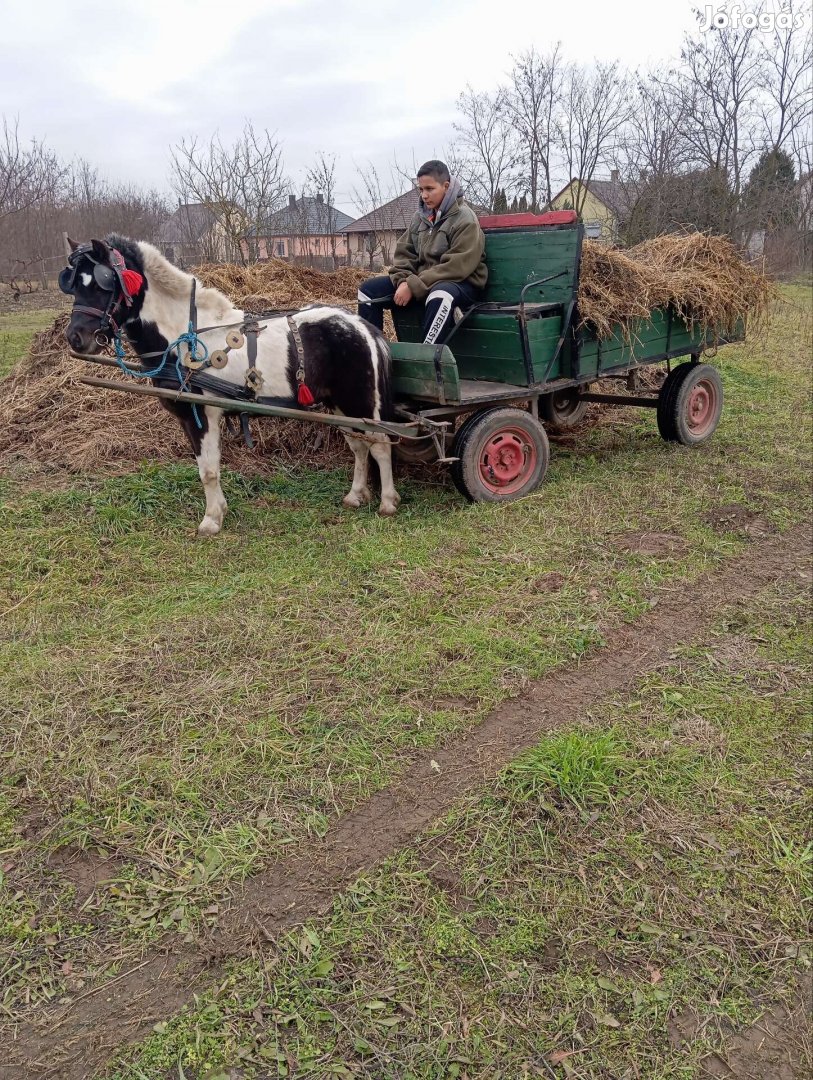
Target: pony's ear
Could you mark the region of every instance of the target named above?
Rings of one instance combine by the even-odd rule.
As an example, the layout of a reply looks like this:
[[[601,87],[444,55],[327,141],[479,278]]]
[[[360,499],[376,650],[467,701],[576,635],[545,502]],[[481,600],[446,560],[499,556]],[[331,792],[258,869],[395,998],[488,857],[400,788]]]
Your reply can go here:
[[[93,254],[98,260],[103,262],[108,259],[110,249],[104,240],[92,239],[91,241]]]
[[[67,237],[67,242],[70,248],[71,253],[75,252],[79,248],[79,244],[71,239],[72,238]]]

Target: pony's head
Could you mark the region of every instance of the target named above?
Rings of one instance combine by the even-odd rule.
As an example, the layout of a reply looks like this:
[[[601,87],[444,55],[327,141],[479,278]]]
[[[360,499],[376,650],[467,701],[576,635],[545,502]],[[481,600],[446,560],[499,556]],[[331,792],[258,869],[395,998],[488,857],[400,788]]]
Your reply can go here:
[[[93,354],[98,352],[137,311],[144,292],[144,277],[139,271],[128,267],[121,252],[105,241],[95,239],[81,245],[69,240],[71,251],[67,266],[59,274],[59,286],[63,292],[74,297],[74,303],[66,333],[67,342],[75,352]]]

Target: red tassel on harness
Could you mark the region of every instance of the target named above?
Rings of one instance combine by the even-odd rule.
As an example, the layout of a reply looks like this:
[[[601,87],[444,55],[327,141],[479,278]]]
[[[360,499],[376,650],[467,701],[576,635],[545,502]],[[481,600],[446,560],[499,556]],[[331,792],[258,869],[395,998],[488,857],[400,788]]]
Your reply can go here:
[[[315,400],[309,388],[305,383],[300,383],[298,390],[297,399],[300,406],[308,407],[314,404]]]
[[[125,289],[130,297],[137,295],[143,283],[143,276],[134,270],[124,269],[121,275]]]

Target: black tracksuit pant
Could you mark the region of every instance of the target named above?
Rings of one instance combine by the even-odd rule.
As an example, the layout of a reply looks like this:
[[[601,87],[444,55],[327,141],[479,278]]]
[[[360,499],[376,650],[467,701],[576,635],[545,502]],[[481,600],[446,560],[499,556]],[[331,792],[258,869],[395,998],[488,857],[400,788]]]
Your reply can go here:
[[[460,317],[460,313],[473,305],[478,298],[478,291],[465,282],[442,281],[437,283],[431,288],[424,305],[422,328],[425,343],[440,344],[446,340]],[[358,289],[358,314],[378,329],[383,329],[383,308],[392,308],[395,287],[387,274],[368,279]]]

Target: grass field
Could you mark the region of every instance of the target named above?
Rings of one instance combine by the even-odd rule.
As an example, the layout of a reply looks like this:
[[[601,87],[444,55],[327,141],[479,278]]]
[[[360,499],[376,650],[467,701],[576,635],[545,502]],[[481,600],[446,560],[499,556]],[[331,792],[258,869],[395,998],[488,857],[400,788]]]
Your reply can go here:
[[[52,308],[33,308],[33,309],[9,312],[0,310],[0,378],[6,375],[17,362],[23,357],[34,334],[53,324],[56,311]]]
[[[265,1076],[507,1077],[561,1076],[679,1078],[693,1076],[710,1053],[723,1048],[730,1031],[761,1016],[765,993],[794,987],[795,974],[810,964],[805,939],[813,849],[809,837],[809,635],[807,594],[798,587],[767,592],[746,608],[734,608],[697,649],[680,650],[671,666],[642,681],[631,696],[595,712],[588,725],[550,737],[506,769],[486,794],[461,807],[375,873],[362,878],[336,899],[331,915],[310,923],[232,969],[218,987],[120,1061],[108,1075],[120,1080],[234,1066]]]
[[[211,543],[193,539],[202,500],[195,467],[154,461],[118,478],[20,475],[2,480],[0,696],[0,1007],[15,1033],[115,976],[164,934],[193,941],[213,932],[238,883],[330,829],[331,821],[395,779],[414,756],[471,727],[534,680],[571,665],[647,613],[659,598],[719,568],[765,536],[782,534],[808,519],[810,288],[787,285],[766,339],[720,351],[727,406],[716,438],[695,451],[662,443],[650,413],[624,413],[553,444],[549,479],[535,496],[505,507],[466,506],[439,473],[435,483],[401,476],[402,510],[393,522],[339,509],[350,467],[223,478],[230,509],[223,534]],[[339,898],[330,917],[236,966],[221,990],[122,1059],[116,1077],[199,1077],[209,1068],[242,1067],[248,1076],[622,1076],[692,1076],[724,1026],[747,1024],[769,997],[789,994],[804,953],[802,892],[811,857],[799,800],[802,724],[802,598],[794,582],[719,626],[705,651],[676,655],[676,665],[517,763],[486,793]],[[10,361],[44,315],[25,327],[0,322]],[[688,1009],[705,1018],[676,1049],[667,1034]],[[449,887],[425,863],[438,849]]]

